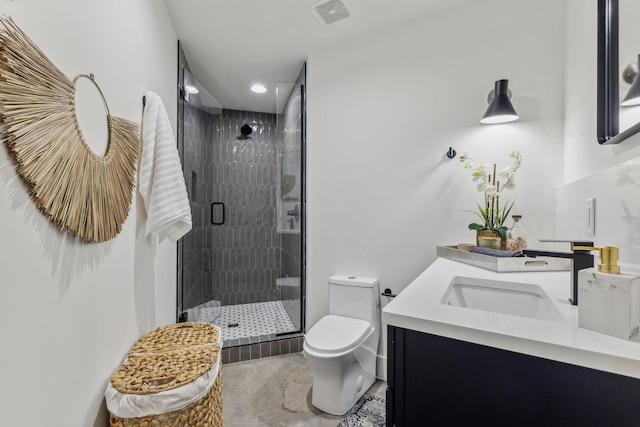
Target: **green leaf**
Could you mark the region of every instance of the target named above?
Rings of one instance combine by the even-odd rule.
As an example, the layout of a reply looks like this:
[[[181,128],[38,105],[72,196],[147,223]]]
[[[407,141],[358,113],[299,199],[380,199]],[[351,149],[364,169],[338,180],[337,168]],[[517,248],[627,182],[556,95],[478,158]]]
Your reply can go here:
[[[467,227],[471,230],[483,230],[487,228],[485,225],[483,225],[475,223],[472,223]]]
[[[502,226],[494,228],[494,230],[498,231],[501,237],[501,239],[506,241],[507,237],[506,238],[506,233],[508,229],[506,226]]]
[[[499,219],[499,225],[503,225],[506,220],[508,217],[513,207],[514,203],[513,202],[507,207],[509,208],[505,210]]]
[[[482,205],[477,204],[478,209],[480,213],[479,216],[481,216],[481,217],[486,225],[487,225],[490,223],[489,218],[489,209],[486,209],[481,206]]]

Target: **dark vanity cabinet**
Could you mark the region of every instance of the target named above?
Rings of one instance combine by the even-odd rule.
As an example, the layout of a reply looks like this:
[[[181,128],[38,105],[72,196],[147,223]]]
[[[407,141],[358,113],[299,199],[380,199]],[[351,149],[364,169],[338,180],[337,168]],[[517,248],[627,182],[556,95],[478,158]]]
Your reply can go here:
[[[625,376],[430,334],[388,325],[388,355],[387,426],[407,427],[446,426],[604,426],[640,426],[640,380]]]

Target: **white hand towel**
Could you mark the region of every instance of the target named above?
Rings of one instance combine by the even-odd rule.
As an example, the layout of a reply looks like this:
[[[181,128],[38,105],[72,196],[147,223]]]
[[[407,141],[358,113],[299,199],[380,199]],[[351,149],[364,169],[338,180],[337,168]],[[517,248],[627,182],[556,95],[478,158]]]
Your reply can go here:
[[[138,189],[143,199],[147,213],[146,230],[146,235],[152,234],[158,236],[160,241],[167,237],[174,242],[191,230],[192,224],[191,211],[175,139],[167,113],[160,97],[152,92],[146,92],[142,126],[142,149],[140,165],[138,173],[139,184]]]

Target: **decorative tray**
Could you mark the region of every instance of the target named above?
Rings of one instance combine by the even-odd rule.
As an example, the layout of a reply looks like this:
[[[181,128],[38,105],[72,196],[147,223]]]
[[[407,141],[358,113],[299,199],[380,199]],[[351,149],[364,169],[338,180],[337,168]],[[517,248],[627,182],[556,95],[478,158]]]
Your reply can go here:
[[[499,272],[523,272],[546,271],[567,271],[572,269],[572,263],[571,259],[539,256],[535,257],[495,257],[458,249],[456,244],[451,246],[437,246],[437,256],[461,262],[494,271]]]

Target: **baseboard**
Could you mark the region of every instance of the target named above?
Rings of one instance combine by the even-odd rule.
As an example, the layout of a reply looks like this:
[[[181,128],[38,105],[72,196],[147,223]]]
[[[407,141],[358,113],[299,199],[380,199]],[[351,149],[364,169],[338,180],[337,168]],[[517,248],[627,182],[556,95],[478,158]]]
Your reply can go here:
[[[376,364],[376,377],[381,380],[386,381],[387,377],[387,357],[385,356],[377,355]]]

